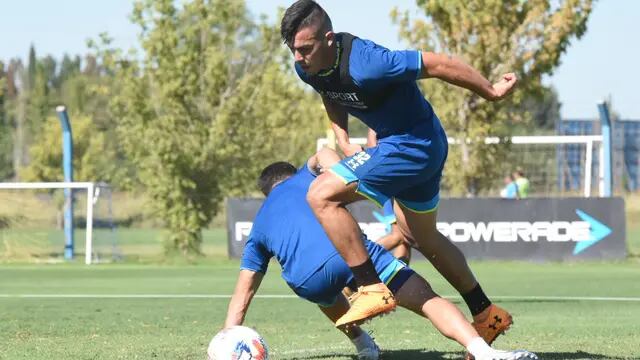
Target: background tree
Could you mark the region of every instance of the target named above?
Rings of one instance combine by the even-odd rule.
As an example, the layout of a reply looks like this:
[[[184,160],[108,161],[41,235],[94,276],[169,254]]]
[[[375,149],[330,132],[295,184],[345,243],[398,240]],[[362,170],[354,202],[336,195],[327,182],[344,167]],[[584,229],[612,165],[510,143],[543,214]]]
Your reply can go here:
[[[118,120],[118,132],[127,154],[137,165],[140,181],[147,191],[170,232],[167,250],[189,255],[200,253],[201,229],[208,225],[225,196],[253,192],[258,171],[273,160],[289,160],[299,164],[313,152],[316,138],[322,133],[326,123],[318,99],[299,88],[293,77],[276,29],[252,24],[243,1],[197,0],[186,3],[179,10],[171,0],[136,2],[132,18],[142,31],[140,38],[144,56],[140,65],[133,56],[125,57],[122,51],[108,48],[108,38],[99,53],[101,63],[114,77],[111,107],[113,118]]]
[[[400,36],[418,48],[448,53],[460,57],[494,82],[504,73],[512,71],[517,73],[521,82],[516,92],[505,101],[494,103],[485,101],[468,91],[451,86],[439,81],[425,81],[421,83],[426,96],[432,102],[450,137],[464,140],[457,145],[451,147],[447,169],[456,169],[447,171],[446,184],[454,194],[469,194],[474,195],[491,186],[492,182],[504,172],[504,162],[510,146],[485,145],[482,139],[488,136],[506,137],[510,134],[514,123],[530,120],[533,116],[523,110],[522,102],[533,96],[542,96],[544,88],[541,82],[542,75],[553,73],[572,38],[578,38],[584,34],[588,17],[591,12],[592,0],[526,0],[418,0],[417,4],[427,17],[422,19],[410,19],[408,12],[392,11],[392,18],[400,27]]]
[[[11,176],[13,172],[12,161],[12,137],[11,139],[12,130],[9,121],[9,116],[7,115],[8,83],[7,73],[5,70],[5,66],[4,62],[0,61],[0,181]]]
[[[91,118],[72,111],[69,115],[73,134],[74,150],[73,164],[75,181],[103,182],[119,184],[124,182],[123,178],[127,176],[127,169],[119,166],[115,159],[116,155],[115,150],[108,145],[110,141],[104,132],[96,131],[95,127]],[[24,181],[64,181],[62,166],[62,128],[56,115],[50,115],[43,123],[42,128],[29,150],[31,160],[28,166],[21,169],[20,178]]]

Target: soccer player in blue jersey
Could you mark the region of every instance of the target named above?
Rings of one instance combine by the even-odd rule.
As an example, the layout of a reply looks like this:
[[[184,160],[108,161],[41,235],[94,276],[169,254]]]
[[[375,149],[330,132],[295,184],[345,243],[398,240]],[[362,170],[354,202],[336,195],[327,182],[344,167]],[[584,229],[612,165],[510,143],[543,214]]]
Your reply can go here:
[[[297,295],[319,305],[323,313],[333,322],[347,312],[349,304],[341,292],[342,288],[352,281],[352,273],[319,224],[306,200],[308,189],[315,177],[310,169],[317,169],[325,161],[335,162],[339,159],[336,153],[326,152],[324,156],[338,158],[324,160],[314,156],[308,165],[298,170],[290,164],[282,162],[274,163],[263,170],[258,183],[263,193],[267,196],[256,216],[242,257],[241,268],[234,292],[229,304],[224,328],[242,324],[252,299],[259,287],[271,258],[275,257],[282,269],[282,277]],[[500,360],[537,359],[534,354],[524,351],[505,352],[492,349],[479,335],[458,309],[449,301],[438,296],[424,279],[381,247],[363,237],[360,241],[367,250],[378,275],[388,286],[397,299],[399,305],[429,319],[442,334],[458,342],[479,360],[490,359]],[[349,329],[340,328],[352,341],[356,347],[359,359],[376,360],[379,354],[377,347],[369,335],[355,326]]]
[[[426,51],[391,51],[371,41],[359,38],[347,33],[334,33],[329,15],[313,0],[298,0],[286,10],[281,23],[281,36],[293,54],[296,72],[302,80],[313,87],[321,96],[341,150],[347,157],[315,180],[309,191],[307,199],[315,215],[333,243],[352,271],[359,288],[360,295],[351,308],[335,325],[342,326],[356,323],[393,309],[395,302],[389,300],[390,292],[377,276],[374,265],[361,241],[361,232],[345,205],[366,197],[381,205],[389,198],[395,198],[395,212],[401,231],[432,263],[436,268],[462,295],[474,315],[474,326],[489,343],[511,325],[511,315],[491,303],[476,280],[463,255],[449,240],[437,231],[436,222],[440,180],[447,154],[447,137],[431,105],[420,92],[415,80],[435,78],[470,90],[488,101],[500,100],[512,91],[517,81],[515,74],[507,73],[493,85],[476,70],[455,57]],[[358,118],[377,133],[378,146],[364,150],[349,141],[347,122],[349,114]]]

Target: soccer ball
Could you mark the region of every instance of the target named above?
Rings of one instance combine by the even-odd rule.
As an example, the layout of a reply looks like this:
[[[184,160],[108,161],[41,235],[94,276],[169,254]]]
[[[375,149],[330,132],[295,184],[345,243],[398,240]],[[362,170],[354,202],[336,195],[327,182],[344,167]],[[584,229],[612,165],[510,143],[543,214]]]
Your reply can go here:
[[[240,326],[234,326],[223,330],[216,334],[209,344],[207,352],[209,360],[268,360],[268,350],[265,340],[256,331],[248,327]]]

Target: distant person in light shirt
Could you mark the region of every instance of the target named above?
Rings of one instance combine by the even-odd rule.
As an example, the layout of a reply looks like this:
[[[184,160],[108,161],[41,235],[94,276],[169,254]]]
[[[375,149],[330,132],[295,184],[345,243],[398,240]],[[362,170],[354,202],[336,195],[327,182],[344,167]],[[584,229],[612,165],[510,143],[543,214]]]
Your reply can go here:
[[[501,190],[500,195],[502,198],[511,199],[516,199],[520,198],[519,192],[519,188],[517,183],[512,175],[509,175],[505,176],[504,181],[505,187]]]
[[[522,198],[521,199],[529,197],[530,189],[530,182],[528,178],[526,178],[525,174],[522,168],[518,167],[512,175],[517,186],[518,194],[518,198]]]

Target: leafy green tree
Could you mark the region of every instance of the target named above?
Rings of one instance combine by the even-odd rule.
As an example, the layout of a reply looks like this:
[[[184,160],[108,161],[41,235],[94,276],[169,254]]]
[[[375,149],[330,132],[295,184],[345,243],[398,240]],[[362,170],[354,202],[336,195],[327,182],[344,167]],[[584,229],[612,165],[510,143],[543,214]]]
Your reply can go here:
[[[12,148],[11,127],[9,123],[9,118],[7,114],[8,88],[8,80],[4,62],[0,61],[0,182],[12,175],[13,171],[11,160]]]
[[[5,75],[0,74],[3,83],[2,90],[6,95],[2,97],[3,103],[0,121],[0,149],[5,157],[12,155],[8,161],[0,161],[0,177],[5,178],[17,174],[27,177],[21,180],[50,180],[61,178],[60,156],[59,147],[47,155],[48,146],[59,140],[60,130],[54,111],[56,105],[65,104],[72,114],[72,122],[80,119],[80,130],[85,129],[83,119],[91,119],[91,131],[80,134],[74,129],[76,152],[85,144],[91,144],[89,153],[94,150],[102,152],[104,160],[90,159],[79,173],[86,175],[86,179],[96,179],[107,181],[121,189],[129,187],[135,174],[134,168],[127,159],[119,144],[115,129],[116,125],[108,116],[109,93],[103,89],[112,83],[112,74],[102,73],[96,65],[95,57],[89,56],[83,72],[80,56],[65,55],[60,63],[50,56],[38,58],[35,49],[32,45],[29,52],[29,62],[26,70],[19,59],[11,59]],[[88,169],[99,164],[104,169]],[[7,164],[13,165],[11,170],[5,170]]]
[[[60,64],[59,70],[55,77],[54,82],[54,88],[58,89],[69,79],[74,76],[75,76],[81,72],[81,61],[79,56],[76,56],[73,58],[67,54],[65,54]]]
[[[546,132],[553,132],[560,118],[560,112],[561,104],[560,104],[557,92],[553,87],[542,87],[539,96],[532,96],[525,99],[524,100],[521,105],[523,111],[531,116],[531,127],[536,130]]]
[[[8,64],[4,78],[3,97],[3,120],[5,125],[5,129],[2,153],[7,160],[3,161],[11,167],[5,170],[4,169],[2,178],[6,179],[14,177],[16,172],[16,166],[15,162],[18,157],[16,153],[17,135],[17,123],[16,118],[17,108],[18,88],[17,84],[18,80],[18,73],[22,67],[20,60],[16,59],[11,59]]]
[[[118,132],[128,156],[137,164],[140,181],[147,190],[171,234],[167,246],[167,251],[177,251],[188,256],[201,253],[201,229],[209,224],[226,195],[252,193],[259,170],[273,160],[287,160],[299,163],[313,152],[316,138],[324,132],[324,114],[315,97],[297,86],[275,27],[252,25],[243,1],[197,0],[187,2],[180,10],[172,0],[136,1],[132,18],[142,29],[141,40],[144,56],[141,64],[116,49],[104,49],[99,52],[102,65],[115,76],[111,107],[113,116],[118,122]]]
[[[108,146],[109,141],[104,132],[96,131],[92,118],[71,112],[70,119],[73,137],[74,152],[73,163],[75,181],[88,181],[95,182],[104,181],[110,183],[120,183],[126,175],[126,170],[119,166],[114,160],[116,156],[114,149]],[[28,166],[22,169],[20,175],[21,179],[25,181],[64,181],[62,166],[62,128],[57,117],[52,115],[46,118],[42,126],[42,131],[39,132],[29,150],[31,160]]]
[[[31,44],[29,50],[28,60],[27,67],[27,72],[24,84],[25,88],[29,89],[34,86],[37,69],[37,59],[36,52],[35,48],[33,44]]]
[[[18,70],[22,67],[20,60],[16,59],[11,59],[7,67],[6,74],[6,95],[8,100],[12,100],[16,98],[17,94],[17,87],[16,83],[17,81],[17,74]]]
[[[18,173],[20,169],[27,161],[27,146],[29,133],[29,129],[27,121],[28,87],[29,78],[21,61],[14,59],[10,63],[8,80],[10,80],[10,84],[8,88],[9,93],[13,95],[8,113],[11,118],[11,122],[13,127],[13,157],[12,161],[14,170],[14,175]]]
[[[491,80],[497,80],[505,72],[515,72],[521,81],[519,87],[513,95],[506,100],[495,103],[487,102],[468,91],[451,86],[439,81],[423,81],[422,85],[426,96],[432,102],[450,137],[462,140],[459,145],[451,146],[447,169],[446,184],[454,194],[476,194],[489,187],[503,170],[501,166],[509,151],[509,146],[485,145],[483,139],[488,136],[504,137],[510,135],[514,123],[522,122],[533,117],[522,110],[521,103],[532,96],[540,96],[544,88],[540,81],[543,75],[552,73],[573,38],[580,38],[586,30],[586,24],[592,8],[592,0],[499,0],[418,0],[417,4],[427,18],[411,19],[408,12],[393,11],[391,16],[400,26],[400,36],[417,48],[448,53],[460,57],[479,70]]]

